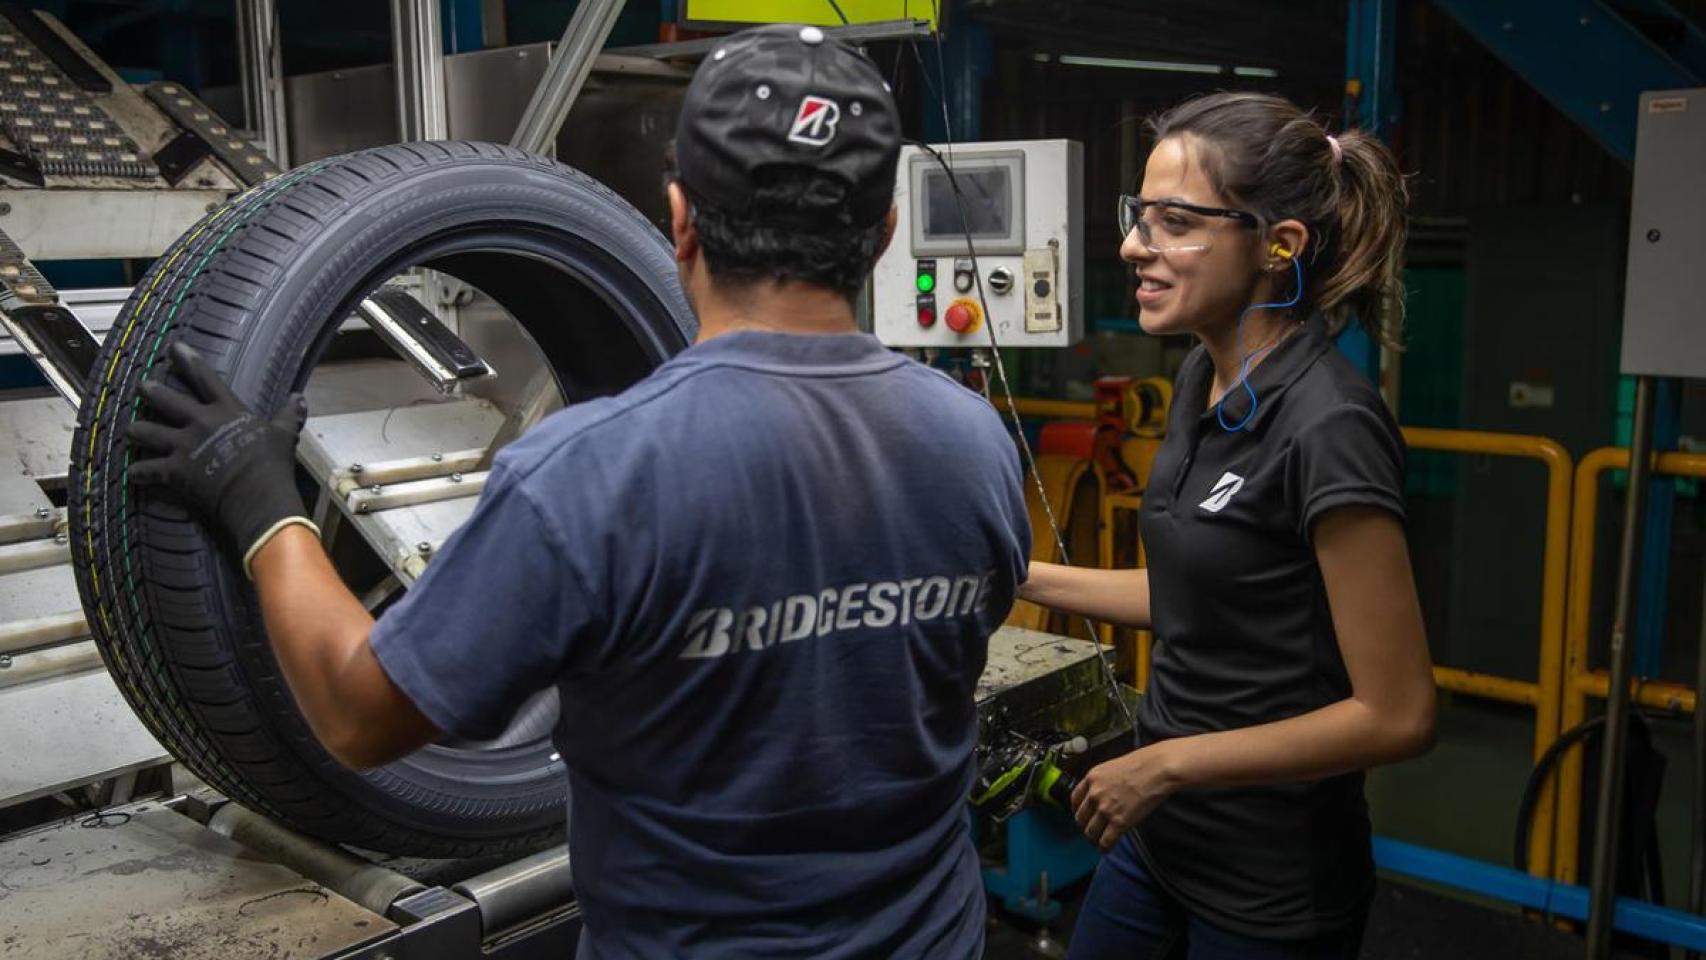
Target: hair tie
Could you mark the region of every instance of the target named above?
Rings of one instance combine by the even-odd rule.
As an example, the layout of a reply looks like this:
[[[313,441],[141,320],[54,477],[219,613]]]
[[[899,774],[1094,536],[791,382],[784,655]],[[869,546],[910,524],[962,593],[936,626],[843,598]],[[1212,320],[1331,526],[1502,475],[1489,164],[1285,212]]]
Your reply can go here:
[[[1342,147],[1339,141],[1335,136],[1328,134],[1326,138],[1332,152],[1333,157],[1333,161],[1335,165],[1342,163],[1344,155]]]

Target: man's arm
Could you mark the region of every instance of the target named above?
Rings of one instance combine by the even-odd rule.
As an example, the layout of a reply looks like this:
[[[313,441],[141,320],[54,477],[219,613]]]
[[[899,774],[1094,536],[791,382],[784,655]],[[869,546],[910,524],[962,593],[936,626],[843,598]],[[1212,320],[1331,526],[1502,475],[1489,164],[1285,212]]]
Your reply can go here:
[[[342,582],[316,538],[305,528],[295,525],[276,534],[255,555],[251,564],[267,630],[276,656],[303,715],[322,745],[339,761],[353,768],[373,767],[400,758],[441,737],[441,732],[391,679],[374,654],[368,638],[375,621]]]

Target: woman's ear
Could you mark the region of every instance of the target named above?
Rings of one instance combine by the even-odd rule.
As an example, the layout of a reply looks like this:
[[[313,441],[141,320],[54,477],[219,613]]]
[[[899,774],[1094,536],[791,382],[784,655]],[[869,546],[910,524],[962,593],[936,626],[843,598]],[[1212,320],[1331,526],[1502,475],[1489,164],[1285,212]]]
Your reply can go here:
[[[1311,238],[1308,227],[1299,220],[1287,219],[1274,224],[1269,230],[1264,262],[1267,269],[1276,270],[1289,267],[1293,260],[1304,256]]]

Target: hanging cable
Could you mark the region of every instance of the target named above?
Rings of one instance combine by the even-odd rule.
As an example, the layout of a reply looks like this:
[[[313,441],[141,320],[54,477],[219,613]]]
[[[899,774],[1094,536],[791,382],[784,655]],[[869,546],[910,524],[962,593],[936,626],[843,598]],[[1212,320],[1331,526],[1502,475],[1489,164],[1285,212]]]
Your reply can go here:
[[[977,295],[984,318],[994,368],[1007,409],[1051,532],[1061,563],[1068,566],[1072,564],[1061,527],[1048,497],[1034,453],[1030,446],[1008,377],[986,298],[981,270],[978,265],[967,205],[950,161],[930,145],[917,141],[907,141],[935,159],[945,175],[959,212]],[[940,24],[939,0],[932,0],[932,11],[937,20],[937,94],[942,113],[944,140],[948,158],[952,157],[953,136],[946,94],[946,82]],[[1118,706],[1125,721],[1135,733],[1136,721],[1116,676],[1104,655],[1098,652],[1097,658],[1109,695]],[[1091,641],[1100,645],[1098,626],[1087,616],[1081,618]],[[925,68],[915,40],[910,42],[922,74]]]
[[[1247,379],[1251,364],[1257,359],[1275,348],[1287,338],[1289,334],[1284,334],[1266,346],[1242,357],[1238,381],[1215,404],[1216,419],[1222,429],[1229,433],[1244,430],[1254,417],[1259,406],[1259,398]],[[1254,304],[1246,308],[1240,315],[1237,324],[1237,350],[1243,353],[1243,337],[1245,320],[1253,311],[1265,309],[1288,309],[1297,305],[1302,299],[1304,288],[1304,272],[1300,257],[1293,257],[1291,261],[1295,269],[1296,289],[1292,297],[1287,301]],[[1226,397],[1235,389],[1241,387],[1250,399],[1250,408],[1236,424],[1228,424],[1224,412]]]

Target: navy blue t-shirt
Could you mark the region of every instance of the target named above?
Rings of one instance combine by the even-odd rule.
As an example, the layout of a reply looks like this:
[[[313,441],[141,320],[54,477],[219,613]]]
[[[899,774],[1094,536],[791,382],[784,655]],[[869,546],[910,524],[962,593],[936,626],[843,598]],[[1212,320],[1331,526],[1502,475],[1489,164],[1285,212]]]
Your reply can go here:
[[[570,773],[570,859],[590,938],[600,958],[706,955],[754,957],[969,957],[980,953],[984,918],[980,875],[964,812],[976,732],[973,696],[991,634],[1007,613],[1026,568],[1030,538],[1016,451],[996,413],[977,395],[861,334],[816,336],[737,331],[692,347],[619,396],[578,404],[552,416],[500,453],[476,514],[452,537],[413,590],[378,622],[370,642],[389,675],[440,728],[464,738],[494,737],[529,695],[555,683],[562,705],[554,739]]]

